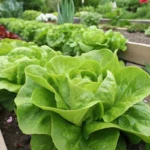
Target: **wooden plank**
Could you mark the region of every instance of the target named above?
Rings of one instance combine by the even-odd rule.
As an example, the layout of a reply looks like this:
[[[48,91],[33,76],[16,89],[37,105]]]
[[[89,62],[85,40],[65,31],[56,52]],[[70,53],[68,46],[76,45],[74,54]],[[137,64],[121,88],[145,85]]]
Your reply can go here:
[[[4,140],[0,129],[0,150],[7,150]]]
[[[150,24],[150,20],[146,19],[148,20],[144,19],[120,19],[120,21],[122,21],[126,20],[132,23],[141,24]],[[100,23],[108,23],[112,20],[107,18],[106,18],[102,18],[100,21]]]
[[[129,22],[133,23],[146,24],[150,24],[150,20],[146,19],[130,19],[127,21],[131,21]],[[123,20],[123,19],[122,18],[122,20]]]
[[[120,51],[122,52],[118,52],[118,54],[119,58],[120,58],[127,61],[142,65],[149,64],[150,64],[150,45],[138,43],[130,42],[128,42],[127,45],[127,51],[124,52]]]
[[[150,19],[145,20],[147,19],[120,19],[120,21],[122,21],[126,20],[132,23],[141,24],[150,24]],[[105,24],[110,22],[111,20],[112,19],[105,18],[101,18],[100,21],[101,24]],[[80,23],[80,17],[74,17],[74,23]]]

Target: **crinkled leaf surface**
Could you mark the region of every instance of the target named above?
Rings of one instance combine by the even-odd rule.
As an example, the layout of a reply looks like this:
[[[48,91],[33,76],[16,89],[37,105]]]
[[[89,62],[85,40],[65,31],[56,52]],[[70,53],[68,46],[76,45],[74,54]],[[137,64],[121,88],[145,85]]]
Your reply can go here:
[[[124,113],[131,107],[135,104],[139,102],[149,95],[150,87],[150,78],[148,74],[141,70],[134,67],[128,67],[121,70],[117,73],[115,77],[117,85],[118,85],[118,92],[116,96],[116,99],[114,104],[110,109],[106,110],[104,115],[103,118],[105,122],[110,122],[112,121]]]
[[[51,136],[53,143],[58,150],[62,150],[63,149],[68,150],[72,149],[77,150],[92,150],[102,149],[111,150],[116,150],[119,137],[119,130],[126,133],[136,136],[146,142],[150,142],[149,123],[149,119],[150,109],[148,105],[139,102],[150,93],[150,77],[143,70],[133,67],[129,67],[125,68],[118,60],[115,52],[114,54],[108,50],[96,50],[74,58],[67,56],[56,56],[49,61],[46,66],[31,65],[26,67],[25,71],[27,79],[25,85],[21,88],[15,101],[17,106],[17,112],[19,125],[24,132],[30,134],[43,134]]]
[[[9,51],[3,52],[3,48],[1,51],[2,56],[0,56],[0,90],[5,89],[11,92],[17,93],[25,82],[25,73],[24,71],[26,67],[32,64],[41,65],[41,66],[45,66],[47,62],[48,61],[54,57],[61,54],[59,52],[55,52],[50,48],[46,46],[42,46],[40,47],[36,46],[31,43],[27,43],[22,41],[10,40],[9,40],[5,39],[7,40],[2,40],[1,45],[2,47],[4,44],[9,45],[7,42],[10,42],[10,48]],[[10,103],[10,107],[13,107],[11,106],[13,102],[13,101]],[[3,102],[3,106],[4,104],[5,102]],[[8,103],[8,102],[5,103],[9,104]]]
[[[52,140],[50,136],[46,135],[43,135],[39,134],[41,135],[32,135],[31,142],[31,144],[32,150],[57,150],[54,145]]]
[[[76,150],[96,150],[100,149],[103,150],[115,150],[119,136],[119,134],[118,130],[113,129],[103,130],[100,131],[91,135],[90,135],[89,139],[85,140],[82,134],[82,128],[76,126],[68,122],[59,116],[55,114],[52,114],[52,126],[51,135],[54,143],[56,147],[60,150],[64,149],[67,150],[71,150],[69,149]],[[60,127],[61,125],[61,129]]]
[[[31,98],[32,92],[36,89],[34,88],[39,87],[38,85],[34,83],[31,79],[27,78],[27,80],[25,86],[22,87],[18,94],[16,100],[15,98],[15,102],[17,106],[17,117],[19,125],[22,131],[26,134],[45,134],[50,135],[51,117],[49,112],[41,110],[41,109],[35,106],[32,102]]]
[[[109,128],[117,128],[125,132],[127,132],[135,135],[139,137],[146,142],[150,142],[150,132],[149,128],[150,120],[150,107],[142,102],[141,102],[137,104],[132,106],[127,112],[122,115],[117,119],[114,122],[108,123],[101,121],[103,122],[94,122],[90,124],[87,124],[86,128],[85,126],[85,136],[87,136],[91,133],[95,132],[95,131],[104,129]]]

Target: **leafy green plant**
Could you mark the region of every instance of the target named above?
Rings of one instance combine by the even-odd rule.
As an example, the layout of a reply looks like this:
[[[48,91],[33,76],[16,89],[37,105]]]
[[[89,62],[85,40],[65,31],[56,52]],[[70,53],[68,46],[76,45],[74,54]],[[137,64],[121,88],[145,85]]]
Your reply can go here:
[[[36,20],[36,16],[37,18],[41,13],[42,15],[42,12],[33,10],[25,10],[22,15],[22,18],[26,20]]]
[[[40,11],[40,9],[44,3],[44,0],[33,0],[35,1],[27,0],[17,0],[24,3],[24,10],[35,10]]]
[[[146,28],[147,30],[149,26],[148,24],[132,24],[132,25],[128,27],[128,32],[145,32]]]
[[[34,40],[35,43],[41,46],[42,45],[47,45],[47,42],[46,37],[49,30],[50,26],[47,26],[37,29],[37,32],[35,33]],[[52,29],[52,26],[51,27]]]
[[[112,49],[112,51],[119,50],[125,51],[127,47],[126,46],[127,39],[121,34],[119,33],[121,32],[113,32],[112,30],[108,30],[105,34],[107,40],[108,40],[107,44],[109,45],[109,49]]]
[[[82,14],[80,18],[81,18],[81,23],[88,26],[95,25],[97,26],[99,24],[100,20],[102,17],[100,14],[91,12],[87,12],[87,13]]]
[[[23,41],[15,40],[3,39],[5,40],[1,40],[0,45],[0,104],[4,107],[9,110],[13,110],[15,105],[14,104],[14,99],[16,95],[22,86],[25,82],[25,75],[24,70],[28,65],[35,64],[39,65],[44,66],[51,57],[55,56],[55,53],[57,56],[57,52],[55,52],[47,46],[43,46],[39,47],[33,43],[27,43]]]
[[[112,2],[112,0],[99,0],[99,4],[102,5],[104,5],[108,3]]]
[[[96,7],[100,4],[100,0],[86,0],[88,1],[85,0],[85,5],[92,6],[95,8]]]
[[[112,26],[112,25],[108,23],[109,24],[101,24],[100,23],[99,28],[106,30],[111,30],[109,29],[113,30],[117,28],[117,26]]]
[[[114,11],[106,13],[105,16],[106,17],[110,19],[111,19],[110,24],[116,26],[120,26],[118,25],[122,22],[121,21],[123,14],[123,9],[118,8],[114,10]]]
[[[55,11],[56,13],[57,9],[57,4],[61,2],[61,0],[43,0],[43,4],[44,5],[40,6],[40,11],[44,12],[42,13],[54,12]]]
[[[148,64],[145,65],[145,69],[150,75],[150,65]]]
[[[90,6],[84,6],[86,7],[82,7],[78,10],[80,11],[93,12],[95,11],[94,7]]]
[[[150,19],[148,18],[150,18],[150,14],[149,11],[146,11],[150,9],[150,4],[146,4],[148,5],[144,5],[141,7],[137,8],[136,14],[136,18],[141,18],[139,19],[144,18]]]
[[[5,0],[1,2],[0,3],[0,16],[6,18],[17,17],[15,18],[20,17],[21,17],[21,16],[23,12],[23,3],[22,2],[18,2],[15,0]]]
[[[8,28],[6,29],[10,29],[8,30],[19,35],[21,35],[22,32],[24,28],[24,21],[20,19],[17,20],[13,18],[9,19],[10,22],[8,23],[10,24],[4,25]]]
[[[63,0],[59,3],[58,4],[58,23],[57,21],[58,24],[69,23],[73,23],[75,10],[74,5],[74,4],[73,0]]]
[[[147,144],[145,150],[149,150],[150,148],[150,144]]]
[[[125,1],[120,0],[116,0],[118,7],[120,7],[124,8],[129,11],[136,12],[137,8],[141,5],[139,5],[139,1],[133,0],[123,0]]]
[[[31,146],[33,150],[40,150],[49,150],[53,149],[62,150],[69,150],[73,149],[80,150],[96,150],[100,149],[107,150],[116,150],[121,145],[122,148],[126,149],[124,140],[124,136],[131,141],[135,139],[142,140],[149,144],[150,140],[150,129],[149,125],[150,119],[150,107],[141,100],[150,94],[150,77],[147,73],[140,69],[135,67],[125,67],[120,64],[116,55],[107,49],[99,50],[92,51],[77,57],[62,56],[55,56],[49,61],[45,67],[42,67],[38,65],[31,65],[25,68],[26,82],[19,92],[15,100],[17,107],[17,114],[19,125],[23,133],[32,135]]]
[[[35,21],[27,21],[25,22],[24,23],[24,29],[22,30],[21,35],[26,41],[34,41],[35,36],[38,31],[39,30],[48,26],[49,27],[51,27],[51,24],[45,24],[41,22]]]
[[[117,33],[112,31],[111,31],[104,33],[104,31],[100,29],[96,28],[96,26],[94,26],[87,28],[79,26],[73,25],[69,25],[68,24],[59,26],[58,27],[48,31],[47,36],[47,44],[54,49],[59,50],[64,54],[67,55],[75,56],[76,55],[80,55],[83,53],[96,49],[108,48],[113,51],[117,50],[115,49],[122,50],[126,50],[126,45],[127,39],[122,35],[118,32]]]
[[[124,19],[136,19],[137,17],[136,12],[131,12],[126,10],[125,9],[121,18]]]
[[[145,31],[145,35],[150,36],[150,27],[146,30]]]
[[[107,3],[103,5],[98,5],[96,9],[96,12],[104,15],[104,17],[106,13],[108,13],[112,12],[112,4],[111,3]]]
[[[21,37],[27,41],[33,41],[38,44],[41,45],[45,45],[45,44],[51,47],[55,50],[59,50],[60,51],[64,54],[73,56],[77,55],[81,55],[83,53],[96,49],[108,48],[113,51],[117,50],[115,49],[122,50],[126,50],[126,45],[127,39],[120,33],[111,32],[110,37],[102,30],[97,28],[96,26],[87,27],[81,24],[72,24],[54,25],[49,23],[45,23],[33,21],[23,21],[25,20],[10,18],[12,19],[0,19],[0,24],[5,25],[9,31],[10,30],[12,31],[10,32],[18,33]],[[114,45],[118,45],[113,47],[110,43],[114,43]],[[115,37],[115,40],[111,40],[114,39]],[[108,42],[111,41],[113,42]]]
[[[125,19],[121,20],[118,24],[118,26],[123,27],[127,27],[131,25],[131,22]]]

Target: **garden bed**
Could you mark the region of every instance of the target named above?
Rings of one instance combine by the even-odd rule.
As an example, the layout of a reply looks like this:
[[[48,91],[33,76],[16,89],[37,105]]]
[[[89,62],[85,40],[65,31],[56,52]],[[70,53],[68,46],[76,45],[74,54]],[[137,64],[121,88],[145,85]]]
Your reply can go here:
[[[129,41],[139,43],[146,44],[150,44],[150,37],[147,36],[143,33],[138,32],[134,33],[130,33],[124,30],[119,30],[121,29],[117,30],[118,31],[124,35]]]
[[[1,116],[0,116],[0,127],[2,131],[8,150],[30,150],[30,136],[24,135],[19,129],[18,127],[16,116],[14,112],[8,113],[7,111],[0,109]],[[24,127],[26,128],[25,130],[22,128],[22,129],[26,134],[34,134],[32,139],[32,147],[33,147],[33,143],[34,143],[35,146],[37,146],[37,143],[34,143],[34,142],[37,142],[37,139],[36,138],[39,138],[38,144],[39,144],[38,146],[43,144],[39,144],[39,142],[43,142],[41,139],[43,139],[43,132],[41,132],[41,135],[42,135],[40,138],[38,136],[39,136],[39,131],[36,133],[36,132],[33,132],[34,129],[34,126],[36,126],[35,121],[37,124],[41,122],[37,122],[37,120],[34,120],[36,117],[35,116],[39,114],[37,112],[40,112],[41,106],[36,107],[32,109],[35,109],[35,111],[36,113],[31,114],[32,112],[35,112],[30,110],[30,109],[26,111],[25,112],[24,114],[26,114],[27,116],[25,116],[22,118],[22,120],[20,119],[23,116],[19,117],[19,121],[22,121],[19,123],[20,125],[24,125]],[[63,133],[65,128],[69,132],[69,134],[72,134],[72,128],[70,128],[72,125],[71,123],[76,123],[75,125],[73,125],[77,129],[76,124],[78,125],[79,122],[75,120],[75,122],[72,122],[72,117],[71,118],[69,118],[69,121],[67,117],[68,122],[64,118],[61,118],[61,116],[57,116],[56,114],[51,114],[52,115],[53,123],[57,123],[55,125],[53,125],[53,132],[54,130],[57,131],[57,133],[52,135],[58,135],[59,138],[59,137],[61,142],[60,143],[57,143],[57,146],[56,147],[59,147],[58,149],[62,150],[66,150],[67,148],[64,147],[64,148],[61,147],[61,143],[66,143],[62,141],[63,139],[63,134],[59,134],[61,132]],[[120,66],[120,63],[119,63],[116,55],[114,56],[114,53],[110,52],[109,50],[100,51],[99,56],[98,56],[98,51],[93,51],[93,56],[98,56],[98,58],[102,58],[100,56],[103,56],[105,54],[105,56],[109,56],[110,54],[111,58],[112,61],[110,61],[110,58],[106,58],[106,63],[110,61],[110,63],[107,64],[108,68],[106,67],[104,70],[106,69],[106,71],[109,70],[109,66],[112,72],[115,73],[118,64],[118,69],[120,69],[120,67],[123,67],[123,66]],[[116,130],[117,132],[120,133],[120,136],[123,137],[123,139],[125,139],[125,141],[127,143],[127,150],[144,150],[144,143],[141,143],[137,145],[131,145],[131,144],[129,144],[128,140],[126,139],[126,134],[123,133],[123,130],[121,130],[120,132]],[[139,87],[139,91],[141,91],[142,90],[143,94],[145,89],[142,89],[144,84],[142,82],[143,82],[147,80],[143,80],[143,75],[145,79],[148,78],[149,79],[148,75],[144,73],[143,71],[139,70],[140,69],[134,68],[135,71],[137,71],[137,73],[134,73],[133,76],[135,76],[135,77],[133,77],[133,80],[136,79],[138,72],[140,73],[141,72],[140,78],[138,78],[139,80],[136,81],[140,81],[143,80],[141,83],[139,83],[139,84],[141,87]],[[70,60],[72,60],[73,64],[77,65],[77,62],[74,62],[77,59],[69,58],[63,56],[56,56],[57,55],[56,52],[53,52],[54,51],[48,50],[47,55],[46,56],[50,56],[48,55],[49,53],[53,53],[56,57],[54,60],[56,59],[56,62],[57,62],[62,59],[63,61],[59,63],[62,63],[64,61],[64,66],[65,66],[65,62],[68,62],[68,60],[67,59],[69,58],[69,62],[71,62]],[[120,77],[123,75],[127,75],[126,73],[128,71],[131,72],[131,68],[129,67],[128,70],[125,70],[126,68],[122,68],[124,72],[125,71],[124,73],[122,73],[122,70],[119,72],[120,74],[116,77],[116,80],[118,76],[118,85],[120,85],[122,87],[122,82],[120,82]],[[45,123],[46,121],[44,120],[44,129],[49,129],[49,125],[50,125],[49,119],[50,120],[50,116],[48,112],[44,110],[42,111],[44,115],[46,115],[46,118],[48,118],[48,123]],[[48,60],[51,59],[49,57],[40,57],[40,58],[37,58],[38,61],[40,60],[40,62],[46,63],[45,60]],[[146,96],[149,95],[149,88],[150,82],[146,82],[147,87],[146,88],[148,88],[148,93],[146,94],[140,100],[142,101]],[[35,70],[30,68],[29,70],[27,69],[27,72],[26,72],[29,75],[33,74],[34,77],[36,72],[30,72],[31,70]],[[22,99],[21,97],[16,99],[17,108],[24,104],[19,104],[20,98]],[[120,49],[125,50],[126,46],[125,47],[126,39],[125,40],[123,39],[125,42],[123,42],[124,43],[124,48],[121,47],[121,48],[116,47],[113,50]],[[46,52],[45,49],[43,49],[40,47],[38,52],[43,56],[43,51]],[[133,45],[132,43],[128,43],[128,52],[129,50],[132,50],[132,47],[129,47]],[[29,49],[29,51],[27,51],[28,49],[25,48],[26,51],[25,52],[28,52],[30,51],[33,52],[33,53],[30,54],[36,54],[34,53],[34,49]],[[29,86],[29,88],[32,87],[30,84],[29,85],[27,83],[33,83],[29,80],[29,82],[26,82],[26,85],[28,87]],[[74,134],[81,134],[82,135],[82,132],[81,132],[83,129],[82,127],[81,130],[78,130],[79,132]],[[138,114],[139,113],[139,117],[143,113],[137,110],[136,114]],[[50,141],[51,140],[51,144],[53,144],[51,139],[48,139],[48,137],[45,134],[44,137]],[[115,42],[119,42],[119,44],[121,44],[122,47],[123,44],[120,42],[119,38],[118,40],[114,40]],[[31,123],[30,125],[28,122],[25,121],[27,119],[27,120],[30,120],[31,119],[31,122],[33,121],[33,124]],[[146,110],[145,108],[150,107],[142,103],[144,106],[141,107],[144,107],[144,110]],[[94,58],[96,60],[99,68],[99,65],[102,66],[103,65]],[[42,72],[43,70],[39,70],[39,75],[40,75],[44,73]],[[60,122],[55,122],[55,116]],[[29,48],[34,47],[32,45],[27,45]],[[87,65],[87,68],[89,68],[89,64],[88,65],[86,64],[89,60],[87,62],[85,62],[85,65]],[[114,136],[112,136],[113,134],[110,135],[112,136],[112,141],[114,141]],[[61,83],[61,85],[64,85],[65,82],[62,81]],[[70,150],[72,148],[72,145],[67,149]],[[86,59],[90,59],[87,57],[87,58],[84,55],[82,59],[85,57]],[[90,150],[91,146],[90,145],[85,147],[88,147]],[[88,54],[89,57],[92,56],[91,53]],[[60,69],[56,63],[56,68]],[[124,85],[129,82],[127,81],[124,82]],[[49,131],[44,131],[44,133],[49,133]],[[22,113],[18,113],[18,116],[23,114]],[[94,67],[95,66],[94,61],[92,61]],[[42,124],[39,124],[39,127],[41,128]],[[45,144],[50,144],[47,142],[44,141]],[[32,148],[37,150],[41,148]],[[51,63],[51,66],[53,64],[53,61],[50,62]],[[42,68],[42,66],[36,66],[40,68]],[[46,97],[43,96],[46,101],[47,100]],[[66,123],[69,127],[66,128]],[[34,98],[35,101],[37,100],[37,98]],[[15,51],[16,53],[15,54],[18,54],[17,51]],[[114,69],[112,69],[112,66],[114,66]],[[130,83],[130,77],[128,77]],[[23,93],[24,94],[27,91],[23,92],[21,94]],[[80,112],[78,112],[80,116],[81,114]],[[26,129],[31,131],[25,131]],[[63,130],[58,133],[59,130]],[[143,52],[143,49],[142,48],[139,48],[139,49],[142,49]],[[115,65],[112,65],[113,63],[114,62]],[[118,89],[120,89],[120,87],[118,86]],[[143,127],[141,133],[143,132]],[[66,70],[63,71],[66,73]],[[25,80],[22,77],[23,81]],[[114,82],[117,87],[117,84]],[[80,88],[77,88],[80,91]],[[74,92],[74,89],[71,89]],[[107,132],[110,134],[110,131]],[[149,50],[149,46],[148,46],[148,50]],[[104,67],[106,64],[104,63]],[[101,74],[99,72],[97,74]],[[145,120],[149,117],[145,118]],[[43,150],[47,150],[47,148]],[[79,148],[79,150],[83,148]],[[36,135],[35,134],[38,134],[38,136]],[[110,34],[112,31],[110,31]],[[117,33],[117,36],[119,33]],[[64,60],[67,60],[67,61],[64,61]],[[24,70],[21,68],[21,70]],[[96,70],[96,69],[93,69],[93,70]],[[37,73],[37,76],[39,77]],[[41,78],[45,80],[44,78]],[[41,90],[42,88],[39,88]],[[40,97],[37,95],[37,97]],[[134,100],[134,97],[132,99]],[[7,99],[10,100],[10,98]],[[149,101],[149,100],[146,100],[146,101]],[[149,112],[146,113],[149,114]],[[107,121],[107,118],[106,118],[106,121]],[[61,125],[61,122],[62,122],[62,125]],[[95,131],[93,135],[95,134]],[[34,139],[34,142],[33,142],[33,139]],[[109,144],[107,146],[109,147]],[[122,147],[122,144],[121,144],[121,147]],[[117,149],[114,147],[114,149]],[[22,85],[22,82],[19,80],[21,82]],[[54,106],[52,105],[53,108]],[[57,109],[60,107],[56,108]],[[99,147],[100,150],[101,148]],[[101,32],[101,30],[99,32]],[[95,33],[97,33],[97,31]],[[89,38],[91,40],[91,38]],[[31,67],[33,67],[32,65]],[[104,74],[102,74],[103,76]],[[96,77],[94,76],[94,78]],[[42,79],[41,81],[43,81]],[[35,88],[37,87],[35,86]],[[41,92],[43,92],[42,90]],[[116,92],[115,90],[114,92]],[[37,92],[36,94],[38,94]],[[43,95],[45,95],[45,93]],[[27,93],[26,95],[28,95]],[[137,106],[135,106],[136,108]],[[33,115],[33,117],[31,117]],[[41,117],[41,115],[39,115]],[[110,122],[112,121],[110,120]],[[70,124],[69,122],[71,122]],[[25,123],[27,123],[26,125]],[[124,129],[125,127],[123,127]],[[71,129],[70,131],[69,129]],[[90,139],[88,139],[89,141]],[[104,33],[101,33],[104,34]],[[45,47],[42,47],[45,48]],[[116,60],[116,63],[115,63]],[[20,85],[19,83],[17,82]],[[25,88],[28,89],[28,88]],[[46,90],[47,93],[47,90]],[[30,100],[31,100],[31,97]],[[129,100],[127,99],[129,101],[130,99]],[[89,102],[88,102],[89,105]],[[91,108],[88,108],[91,109]],[[62,116],[65,117],[65,116]],[[101,122],[98,122],[101,123]],[[130,125],[127,125],[130,126]],[[55,139],[54,137],[53,138]],[[76,143],[76,140],[75,140]],[[83,143],[84,143],[84,140]],[[112,46],[111,47],[112,48]],[[101,55],[100,54],[101,53]],[[58,86],[59,87],[59,85]],[[109,92],[109,90],[108,91]],[[103,120],[102,121],[103,122]],[[134,127],[133,128],[134,129]],[[104,137],[103,138],[104,139]]]

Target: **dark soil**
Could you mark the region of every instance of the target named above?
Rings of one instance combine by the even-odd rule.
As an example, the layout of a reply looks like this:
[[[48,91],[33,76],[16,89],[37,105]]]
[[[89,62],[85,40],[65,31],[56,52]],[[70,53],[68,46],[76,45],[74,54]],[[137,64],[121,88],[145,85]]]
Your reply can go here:
[[[2,132],[6,145],[8,149],[9,150],[30,150],[30,144],[29,146],[30,140],[30,136],[24,135],[20,130],[18,126],[18,125],[15,113],[14,112],[10,112],[0,109],[0,128]],[[12,122],[11,120],[12,118]]]
[[[119,31],[121,33],[131,42],[141,43],[150,45],[150,37],[147,36],[143,33],[138,32],[134,33],[130,33],[124,30],[116,30]]]

